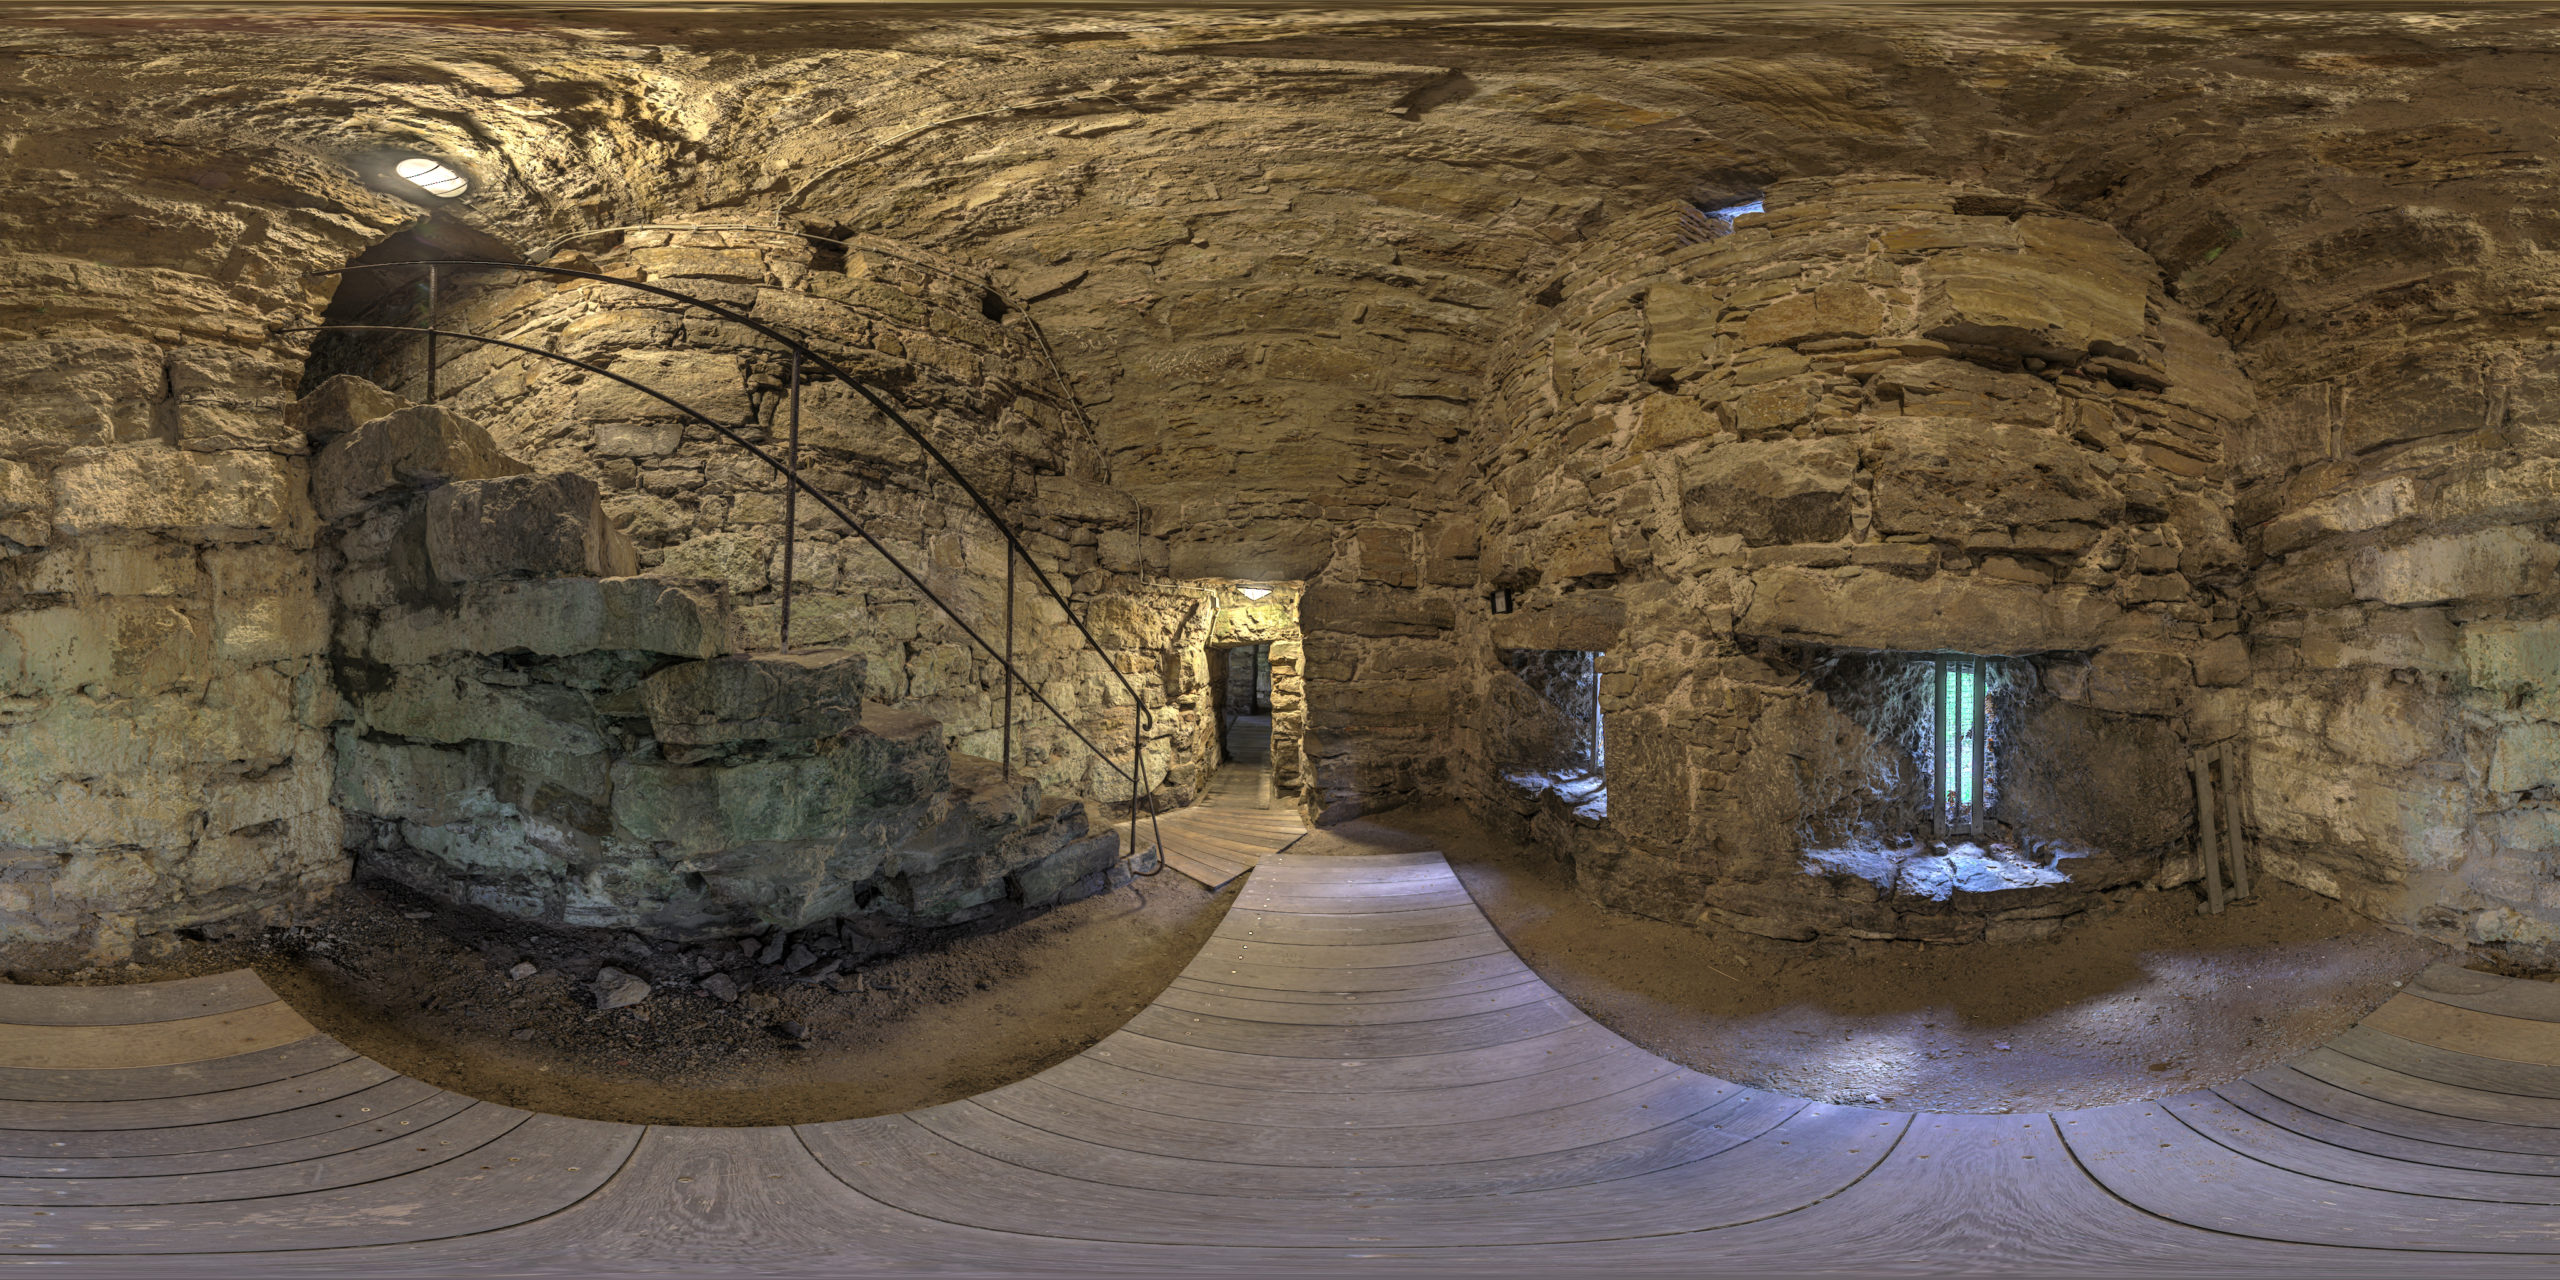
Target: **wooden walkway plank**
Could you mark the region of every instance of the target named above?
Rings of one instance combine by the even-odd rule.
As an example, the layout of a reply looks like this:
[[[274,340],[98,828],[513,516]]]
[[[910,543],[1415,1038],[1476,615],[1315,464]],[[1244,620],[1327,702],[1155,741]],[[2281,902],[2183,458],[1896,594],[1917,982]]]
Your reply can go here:
[[[267,1144],[364,1124],[379,1115],[414,1104],[437,1092],[433,1086],[409,1077],[395,1076],[379,1084],[320,1103],[234,1120],[154,1128],[81,1131],[0,1130],[0,1157],[119,1157],[177,1155]]]
[[[1610,1094],[1687,1070],[1631,1047],[1535,1074],[1425,1090],[1271,1091],[1249,1083],[1220,1083],[1170,1079],[1080,1055],[1032,1077],[1032,1081],[1097,1100],[1172,1117],[1331,1129],[1346,1124],[1445,1123],[1526,1113]]]
[[[281,1002],[269,1001],[246,1009],[132,1025],[0,1024],[0,1067],[45,1070],[146,1067],[201,1062],[274,1048],[318,1035],[317,1030]]]
[[[117,1026],[190,1020],[248,1010],[277,1001],[275,993],[250,969],[144,984],[93,986],[33,986],[0,982],[0,1024],[27,1026]]]
[[[1535,975],[1513,954],[1507,952],[1455,960],[1396,966],[1350,968],[1298,965],[1279,965],[1213,957],[1196,958],[1179,976],[1199,982],[1291,992],[1342,994],[1405,992],[1439,994],[1440,990],[1472,982],[1495,979],[1512,980]]]
[[[180,1097],[231,1090],[307,1074],[355,1058],[355,1053],[327,1036],[312,1036],[279,1046],[231,1056],[165,1066],[74,1069],[0,1068],[0,1100],[19,1102],[108,1102]]]
[[[1370,1026],[1418,1022],[1435,1022],[1465,1014],[1514,1008],[1556,998],[1542,983],[1524,982],[1475,993],[1380,1001],[1341,1001],[1318,1004],[1303,1002],[1257,1000],[1233,993],[1211,994],[1181,983],[1166,989],[1155,1002],[1164,1008],[1183,1013],[1203,1013],[1252,1021],[1324,1026]]]
[[[557,1211],[592,1193],[625,1161],[637,1141],[638,1127],[537,1115],[468,1159],[345,1188],[197,1204],[64,1208],[0,1211],[0,1257],[220,1253],[272,1250],[282,1244],[301,1251],[427,1240],[494,1230]]]
[[[2326,1049],[2411,1076],[2480,1091],[2560,1100],[2560,1068],[2478,1055],[2411,1040],[2364,1024],[2345,1030],[2322,1046]]]
[[[397,1072],[357,1057],[308,1074],[230,1090],[177,1097],[106,1102],[36,1102],[0,1101],[0,1130],[67,1132],[150,1129],[237,1120],[323,1103],[397,1078]]]
[[[1363,992],[1355,991],[1341,992],[1248,986],[1177,974],[1166,990],[1179,990],[1265,1002],[1353,1008],[1376,1004],[1394,1004],[1407,1001],[1432,1000],[1542,984],[1535,974],[1524,967],[1516,971],[1497,972],[1474,978],[1409,989]]]
[[[2560,983],[2519,979],[2465,969],[2450,963],[2437,963],[2409,983],[2405,991],[2421,998],[2489,1014],[2548,1022],[2560,1022]]]
[[[2439,1167],[2560,1178],[2560,1156],[2509,1152],[2414,1138],[2332,1116],[2330,1110],[2388,1122],[2389,1105],[2346,1093],[2296,1073],[2290,1073],[2296,1095],[2323,1109],[2281,1098],[2264,1087],[2275,1073],[2262,1073],[2249,1079],[2213,1087],[2212,1093],[2263,1121],[2332,1147]]]
[[[2361,1020],[2360,1027],[2393,1035],[2419,1044],[2475,1056],[2560,1069],[2560,1022],[2503,1016],[2401,994]]]
[[[140,1176],[0,1178],[0,1205],[48,1205],[129,1206],[207,1203],[251,1199],[367,1183],[472,1157],[531,1118],[530,1113],[484,1103],[470,1106],[430,1124],[400,1130],[397,1138],[319,1157],[245,1169]]]
[[[2190,1128],[2230,1150],[2259,1162],[2328,1181],[2379,1190],[2471,1200],[2526,1204],[2560,1205],[2560,1177],[2456,1169],[2371,1154],[2322,1142],[2268,1122],[2213,1093],[2170,1099],[2162,1105]]]
[[[321,1159],[401,1137],[480,1104],[463,1096],[431,1089],[405,1106],[378,1107],[361,1117],[362,1122],[275,1141],[201,1151],[135,1155],[0,1157],[0,1176],[107,1178],[149,1177],[261,1168]],[[404,1089],[424,1084],[412,1081]]]
[[[2418,1112],[2430,1112],[2449,1119],[2486,1122],[2528,1132],[2520,1137],[2560,1150],[2560,1100],[2500,1093],[2463,1087],[2409,1074],[2324,1047],[2310,1051],[2290,1064],[2290,1068],[2349,1090]],[[2542,1150],[2538,1146],[2508,1149]]]
[[[1122,1030],[1106,1037],[1087,1053],[1106,1061],[1148,1074],[1209,1083],[1223,1083],[1249,1079],[1269,1091],[1340,1092],[1353,1087],[1364,1090],[1432,1089],[1540,1074],[1615,1052],[1627,1042],[1586,1020],[1545,1036],[1507,1041],[1488,1048],[1442,1052],[1387,1059],[1282,1057],[1160,1040]]]
[[[1181,1013],[1152,1004],[1123,1025],[1126,1033],[1165,1042],[1276,1057],[1365,1060],[1420,1055],[1427,1056],[1514,1043],[1587,1022],[1579,1010],[1559,997],[1548,996],[1534,1005],[1454,1016],[1427,1022],[1363,1026],[1329,1026],[1248,1021],[1209,1014]]]
[[[1375,1196],[1433,1200],[1515,1194],[1614,1181],[1666,1170],[1714,1156],[1761,1135],[1804,1108],[1803,1100],[1745,1090],[1689,1116],[1670,1118],[1643,1133],[1591,1146],[1529,1156],[1417,1166],[1359,1167],[1270,1166],[1204,1159],[1160,1156],[1082,1142],[1013,1120],[970,1101],[914,1112],[909,1117],[947,1140],[1023,1168],[1143,1191],[1178,1191],[1202,1195],[1323,1200]]]
[[[2369,1189],[2307,1176],[2251,1159],[2208,1139],[2174,1117],[2176,1099],[2072,1112],[2062,1132],[2082,1166],[2112,1192],[2145,1211],[2194,1226],[2244,1236],[2312,1244],[2470,1252],[2560,1252],[2560,1217],[2541,1205],[2494,1204]]]

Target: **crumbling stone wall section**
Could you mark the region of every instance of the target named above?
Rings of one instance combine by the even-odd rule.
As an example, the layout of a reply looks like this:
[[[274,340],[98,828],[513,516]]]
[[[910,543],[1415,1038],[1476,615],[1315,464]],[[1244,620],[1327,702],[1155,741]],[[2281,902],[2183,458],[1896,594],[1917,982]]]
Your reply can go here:
[[[1814,679],[1824,653],[1945,651],[2023,657],[2042,699],[2012,748],[2029,756],[2067,742],[2121,759],[2140,819],[2128,825],[2082,790],[2009,788],[1989,814],[2008,843],[2050,842],[2105,855],[2112,882],[2192,879],[2184,751],[2241,731],[2249,670],[2237,596],[2243,557],[2229,527],[2224,432],[2253,411],[2250,388],[2222,344],[2164,295],[2156,267],[2104,224],[2011,196],[1934,180],[1881,175],[1779,182],[1729,236],[1686,247],[1672,243],[1673,210],[1620,224],[1576,255],[1511,330],[1482,412],[1481,579],[1516,593],[1518,611],[1494,617],[1476,600],[1457,613],[1470,667],[1460,712],[1461,786],[1484,811],[1528,823],[1574,856],[1582,883],[1604,902],[1671,920],[1707,918],[1794,936],[1812,927],[1880,936],[1980,937],[1985,923],[1908,922],[1834,899],[1800,868],[1814,816],[1863,783],[1854,763],[1883,744],[1826,700]],[[1604,650],[1609,816],[1599,823],[1503,788],[1486,723],[1497,648]]]
[[[135,121],[81,100],[49,102],[42,127],[0,161],[11,199],[0,221],[0,605],[0,944],[15,961],[39,966],[121,958],[178,929],[273,921],[346,877],[338,817],[328,798],[333,690],[325,664],[326,616],[316,596],[307,448],[288,415],[302,354],[267,326],[307,321],[323,299],[304,271],[347,254],[415,213],[353,184],[344,171],[312,156],[172,120]]]
[[[1197,775],[1207,762],[1206,705],[1185,707],[1184,668],[1165,659],[1194,604],[1164,583],[1166,545],[1142,532],[1139,505],[1108,483],[1091,430],[1037,329],[986,273],[955,259],[869,237],[841,246],[795,235],[710,230],[622,232],[579,241],[549,263],[628,276],[721,303],[783,328],[881,391],[1021,530],[1026,549],[1072,599],[1106,652],[1094,653],[1025,571],[1016,589],[1015,665],[1100,749],[1127,763],[1132,712],[1113,670],[1126,675],[1155,721],[1145,736],[1145,791]],[[781,642],[784,486],[775,471],[660,403],[620,385],[519,352],[449,340],[438,382],[444,401],[487,423],[503,448],[544,470],[591,477],[649,573],[719,581],[733,600],[748,651],[770,652]],[[778,454],[788,443],[787,355],[759,335],[665,300],[586,281],[507,277],[481,283],[452,307],[452,324],[590,361],[672,396]],[[792,644],[837,647],[862,659],[866,695],[940,722],[953,751],[991,760],[1002,754],[1003,669],[872,549],[804,494],[793,561]],[[803,469],[989,642],[1004,644],[1005,548],[999,535],[913,441],[845,386],[809,368],[801,395]],[[1013,761],[1054,791],[1126,805],[1130,787],[1017,690]],[[404,340],[344,354],[406,394],[423,394],[423,344]],[[1181,781],[1161,801],[1187,800]]]

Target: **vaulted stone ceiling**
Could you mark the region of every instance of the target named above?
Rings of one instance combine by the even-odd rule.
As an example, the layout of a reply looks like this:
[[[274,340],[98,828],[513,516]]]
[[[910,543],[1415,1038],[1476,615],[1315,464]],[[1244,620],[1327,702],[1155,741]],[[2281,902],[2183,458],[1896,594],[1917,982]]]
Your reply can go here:
[[[18,16],[4,50],[16,199],[0,215],[17,245],[98,262],[103,230],[138,267],[175,255],[273,279],[282,312],[309,305],[290,270],[333,263],[416,215],[348,178],[400,147],[455,156],[482,182],[464,216],[525,250],[577,230],[666,216],[855,230],[906,238],[1002,266],[1052,337],[1103,431],[1115,474],[1200,569],[1299,570],[1332,525],[1447,506],[1484,345],[1588,234],[1682,200],[1718,204],[1788,177],[1865,170],[1932,174],[2037,197],[2117,224],[2273,390],[2371,362],[2366,346],[2422,324],[2438,336],[2537,335],[2560,293],[2546,254],[2556,28],[2537,12],[2047,12],[1858,8],[969,11],[903,7],[751,16],[715,13],[442,14],[394,9],[217,16]],[[224,189],[318,214],[302,225],[224,209]],[[11,292],[46,290],[44,273],[22,265]]]

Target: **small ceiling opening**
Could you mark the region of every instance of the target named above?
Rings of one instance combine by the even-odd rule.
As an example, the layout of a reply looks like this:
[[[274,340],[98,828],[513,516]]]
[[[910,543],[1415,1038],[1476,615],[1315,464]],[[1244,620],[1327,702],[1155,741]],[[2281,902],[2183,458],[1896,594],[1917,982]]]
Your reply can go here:
[[[1693,204],[1683,205],[1680,212],[1679,237],[1683,244],[1703,243],[1731,234],[1735,220],[1743,215],[1764,212],[1763,202],[1758,197],[1736,203],[1710,208]]]
[[[453,198],[464,194],[469,188],[468,180],[447,165],[428,157],[411,157],[400,161],[393,167],[396,175],[432,195],[442,198]]]

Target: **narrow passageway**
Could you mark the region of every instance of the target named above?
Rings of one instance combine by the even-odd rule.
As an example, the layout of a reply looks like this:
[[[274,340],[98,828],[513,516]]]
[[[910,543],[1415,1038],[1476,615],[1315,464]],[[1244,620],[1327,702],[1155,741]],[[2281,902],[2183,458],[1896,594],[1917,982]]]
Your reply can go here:
[[[1228,716],[1223,744],[1226,760],[1215,770],[1194,805],[1158,819],[1166,865],[1214,890],[1253,868],[1262,857],[1290,846],[1309,830],[1286,798],[1275,796],[1270,759],[1272,716],[1266,712]]]
[[[2098,1262],[2117,1270],[2271,1269],[2329,1274],[2545,1274],[2560,1245],[2560,1111],[2548,1079],[2560,1065],[2560,995],[2547,985],[2439,967],[2352,1032],[2284,1069],[2158,1102],[2031,1115],[1918,1114],[1807,1101],[1675,1066],[1614,1035],[1564,1000],[1506,946],[1438,853],[1266,857],[1207,947],[1149,1007],[1089,1051],[1026,1080],[916,1113],[793,1127],[697,1129],[570,1120],[476,1102],[391,1073],[318,1034],[249,973],[122,987],[0,989],[0,1257],[44,1257],[79,1275],[81,1255],[200,1255],[200,1270],[393,1274],[497,1268],[530,1273],[698,1263],[721,1268],[950,1266],[1339,1271],[1631,1266],[2019,1270]]]

